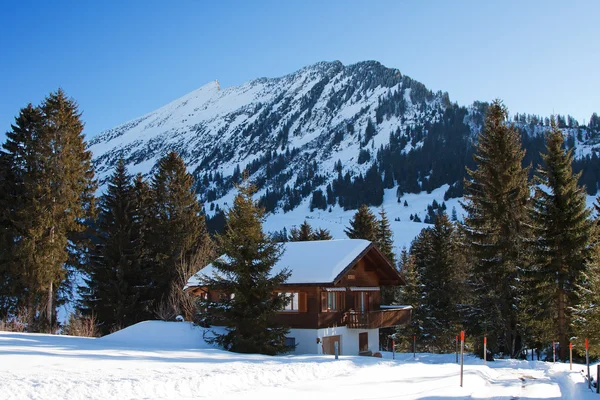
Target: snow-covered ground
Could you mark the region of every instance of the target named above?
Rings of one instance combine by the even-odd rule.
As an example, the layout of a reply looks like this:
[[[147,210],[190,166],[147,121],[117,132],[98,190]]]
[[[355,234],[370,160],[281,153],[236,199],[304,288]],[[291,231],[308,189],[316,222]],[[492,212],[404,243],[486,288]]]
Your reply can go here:
[[[459,366],[454,363],[454,355],[399,354],[392,361],[388,352],[381,358],[342,356],[337,362],[333,356],[288,356],[272,357],[229,353],[211,347],[202,340],[202,330],[185,323],[145,322],[100,339],[0,332],[0,399],[152,399],[156,398],[279,399],[304,399],[319,395],[327,398],[366,399],[596,399],[600,396],[588,390],[581,372],[583,365],[575,365],[570,373],[568,364],[502,360],[482,365],[482,360],[466,356],[464,387],[459,387]]]

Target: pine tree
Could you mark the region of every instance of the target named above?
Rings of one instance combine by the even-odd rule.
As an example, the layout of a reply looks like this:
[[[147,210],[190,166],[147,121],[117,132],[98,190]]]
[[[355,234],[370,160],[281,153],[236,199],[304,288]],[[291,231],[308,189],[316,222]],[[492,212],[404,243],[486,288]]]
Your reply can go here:
[[[419,330],[421,337],[420,342],[433,351],[451,351],[454,346],[449,339],[461,328],[460,305],[465,303],[465,293],[462,289],[466,278],[466,264],[459,247],[459,240],[453,224],[449,221],[445,213],[437,216],[433,227],[424,229],[413,243],[411,250],[415,265],[418,272],[422,290],[420,294],[421,303],[419,311],[421,323]]]
[[[152,177],[150,194],[152,199],[147,225],[148,233],[144,239],[147,243],[150,250],[149,259],[152,264],[151,268],[152,282],[150,290],[155,300],[155,305],[166,300],[170,296],[173,285],[178,279],[178,266],[182,263],[189,263],[198,249],[209,240],[205,225],[205,218],[202,212],[202,208],[196,196],[194,179],[187,171],[183,160],[177,153],[171,152],[158,161],[156,174]]]
[[[551,130],[546,139],[546,154],[542,155],[544,166],[539,167],[535,192],[533,218],[537,240],[535,252],[537,258],[534,274],[538,298],[542,301],[539,315],[551,319],[555,337],[560,341],[560,359],[565,360],[568,355],[569,338],[573,336],[572,325],[573,319],[572,310],[579,302],[577,287],[589,261],[589,250],[593,240],[593,223],[590,218],[591,212],[586,206],[586,189],[577,185],[580,175],[572,172],[573,150],[565,150],[563,135],[552,117]]]
[[[372,242],[376,242],[377,221],[375,216],[367,206],[362,204],[350,222],[350,227],[346,228],[344,231],[350,239],[364,239]]]
[[[61,89],[47,96],[39,107],[29,106],[21,110],[4,145],[14,178],[14,187],[10,192],[19,194],[13,201],[11,224],[15,227],[14,246],[14,259],[19,267],[18,280],[23,290],[18,307],[26,309],[30,319],[31,329],[35,329],[33,323],[53,324],[58,295],[63,292],[69,271],[65,264],[71,255],[69,250],[78,248],[77,240],[81,239],[80,233],[86,229],[85,221],[94,216],[94,194],[96,186],[90,153],[86,148],[83,133],[83,124],[75,101],[67,97]]]
[[[313,233],[314,240],[332,240],[333,238],[329,230],[323,228],[319,228]]]
[[[292,242],[299,241],[328,240],[332,240],[332,237],[329,230],[321,228],[314,230],[309,223],[305,220],[300,226],[300,228],[292,227],[289,235],[288,240]]]
[[[586,268],[582,271],[577,288],[579,302],[573,309],[573,321],[572,326],[574,335],[576,339],[574,344],[577,351],[580,355],[584,355],[584,338],[589,338],[589,352],[592,357],[596,357],[600,356],[600,292],[598,289],[600,286],[600,244],[596,243],[591,249],[591,253],[587,263]],[[594,236],[598,239],[598,231]]]
[[[120,159],[114,173],[109,179],[106,193],[101,197],[99,205],[99,214],[96,224],[95,244],[91,251],[88,278],[82,294],[82,312],[86,315],[95,315],[103,335],[125,327],[150,317],[143,303],[144,288],[146,284],[143,269],[143,264],[140,222],[139,209],[131,178],[127,173],[124,161]]]
[[[14,191],[17,187],[7,155],[4,153],[0,153],[0,319],[4,320],[9,316],[17,313],[16,306],[18,302],[18,294],[22,292],[19,283],[19,275],[14,256],[15,248],[15,228],[12,224],[11,217],[17,196]]]
[[[461,204],[467,213],[463,227],[466,242],[473,261],[470,283],[474,300],[469,315],[470,332],[482,336],[487,333],[489,349],[493,352],[501,352],[515,358],[520,352],[519,316],[522,291],[519,278],[527,263],[526,244],[530,236],[528,225],[530,194],[528,178],[529,169],[521,166],[525,152],[521,148],[520,133],[512,126],[507,124],[507,108],[497,99],[490,106],[487,113],[483,131],[479,134],[474,157],[477,166],[475,170],[466,169],[471,179],[465,180],[465,202]]]
[[[406,259],[402,269],[402,274],[407,284],[402,286],[399,298],[399,304],[411,306],[412,308],[411,320],[409,324],[403,325],[398,327],[397,334],[399,337],[399,343],[405,350],[412,349],[413,340],[413,336],[421,336],[419,327],[423,324],[421,311],[423,287],[422,286],[419,273],[417,269],[414,256],[410,255]]]
[[[288,330],[274,323],[273,318],[290,301],[285,297],[273,294],[288,278],[291,272],[284,270],[272,276],[272,269],[282,255],[282,248],[268,237],[263,231],[264,212],[252,198],[255,188],[247,184],[242,184],[238,189],[233,206],[227,213],[227,228],[224,234],[218,237],[219,246],[224,255],[212,264],[219,273],[206,279],[204,283],[210,288],[216,289],[226,295],[219,304],[206,302],[207,312],[210,318],[218,320],[227,327],[227,333],[221,334],[215,333],[215,337],[208,340],[218,344],[226,350],[243,353],[259,353],[273,355],[291,350],[284,344]]]
[[[314,240],[313,235],[314,235],[313,230],[309,223],[306,220],[300,225],[298,237],[298,241],[307,241]]]
[[[380,218],[377,222],[376,237],[375,243],[383,255],[385,255],[392,265],[395,265],[396,261],[396,257],[393,251],[394,242],[393,241],[393,233],[390,227],[390,224],[385,210],[382,205],[380,209],[379,214]]]
[[[455,222],[458,221],[456,208],[453,206],[451,214],[451,221]]]

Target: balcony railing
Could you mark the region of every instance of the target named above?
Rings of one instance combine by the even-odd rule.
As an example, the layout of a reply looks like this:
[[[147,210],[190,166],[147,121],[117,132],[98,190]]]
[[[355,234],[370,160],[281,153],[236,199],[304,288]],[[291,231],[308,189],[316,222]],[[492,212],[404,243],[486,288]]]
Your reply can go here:
[[[356,312],[352,311],[344,313],[344,322],[347,327],[351,329],[369,329],[389,327],[406,324],[410,322],[412,308],[399,306],[396,308],[384,308],[379,310],[366,312]]]

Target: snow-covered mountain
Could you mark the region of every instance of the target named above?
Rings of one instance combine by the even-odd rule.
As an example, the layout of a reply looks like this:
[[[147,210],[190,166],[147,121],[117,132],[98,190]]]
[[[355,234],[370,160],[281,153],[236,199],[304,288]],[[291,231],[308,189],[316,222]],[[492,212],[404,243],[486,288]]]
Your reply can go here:
[[[429,202],[435,200],[440,204],[461,194],[460,183],[464,175],[464,165],[471,161],[471,142],[481,128],[487,104],[477,102],[467,108],[451,103],[447,93],[433,93],[422,84],[377,62],[369,61],[346,66],[337,61],[317,63],[280,78],[260,78],[236,87],[221,88],[217,81],[209,83],[153,112],[97,135],[90,142],[99,178],[102,184],[120,157],[125,160],[131,173],[149,174],[158,159],[171,149],[179,152],[197,179],[198,190],[209,216],[231,203],[232,184],[240,179],[240,172],[246,170],[259,188],[258,195],[271,215],[267,222],[268,229],[274,230],[299,224],[307,217],[316,225],[330,228],[336,237],[343,237],[343,228],[359,203],[384,204],[394,223],[398,245],[408,244],[421,227],[415,230],[409,215],[417,214],[423,221]],[[566,131],[582,156],[593,154],[594,137],[586,127],[573,126]],[[521,127],[533,138],[544,130],[544,119],[523,115],[516,118]]]
[[[148,173],[156,161],[168,150],[175,149],[185,158],[191,171],[198,173],[217,171],[227,176],[232,174],[236,165],[243,166],[262,157],[268,152],[298,149],[299,153],[288,167],[292,168],[317,159],[321,169],[333,169],[333,163],[339,159],[343,164],[356,162],[361,145],[359,139],[369,120],[375,121],[379,106],[388,99],[399,109],[394,116],[377,126],[377,131],[368,145],[377,147],[388,142],[390,132],[436,119],[449,103],[447,95],[431,93],[421,84],[403,75],[397,69],[389,69],[376,62],[365,62],[344,67],[340,62],[321,62],[280,78],[271,79],[263,78],[254,80],[240,86],[221,89],[217,81],[209,83],[153,112],[97,135],[90,142],[99,175],[105,176],[121,156],[126,160],[132,172]],[[336,135],[341,131],[344,137],[340,140]]]

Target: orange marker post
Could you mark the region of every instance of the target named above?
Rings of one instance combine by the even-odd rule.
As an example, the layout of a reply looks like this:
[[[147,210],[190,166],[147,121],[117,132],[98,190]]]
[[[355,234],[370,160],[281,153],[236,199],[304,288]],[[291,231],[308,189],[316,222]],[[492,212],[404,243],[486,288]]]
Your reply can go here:
[[[572,354],[573,344],[571,343],[569,344],[570,354],[570,370],[572,370]]]
[[[484,348],[483,357],[484,365],[486,364],[487,352],[487,338],[488,337],[484,336]]]
[[[587,372],[588,388],[592,389],[591,388],[590,373],[589,362],[589,351],[588,353],[589,347],[589,342],[587,337],[585,340],[586,356]]]

